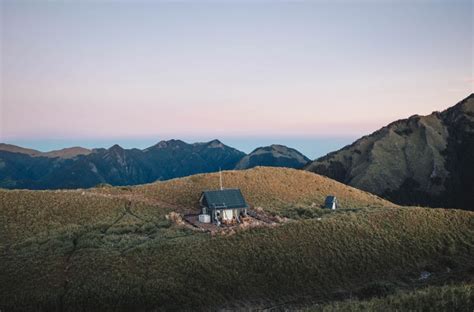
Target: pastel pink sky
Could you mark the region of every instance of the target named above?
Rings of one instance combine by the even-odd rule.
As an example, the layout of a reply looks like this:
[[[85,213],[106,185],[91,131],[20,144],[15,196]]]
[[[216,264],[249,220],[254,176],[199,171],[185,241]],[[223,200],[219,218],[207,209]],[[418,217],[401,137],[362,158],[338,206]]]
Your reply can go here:
[[[356,136],[367,134],[392,121],[415,114],[426,114],[452,106],[473,91],[473,56],[472,1],[399,3],[351,2],[310,2],[274,4],[258,1],[224,3],[202,2],[167,3],[157,2],[19,2],[1,1],[1,65],[0,141],[41,138],[75,138],[208,136],[212,137],[239,136]]]

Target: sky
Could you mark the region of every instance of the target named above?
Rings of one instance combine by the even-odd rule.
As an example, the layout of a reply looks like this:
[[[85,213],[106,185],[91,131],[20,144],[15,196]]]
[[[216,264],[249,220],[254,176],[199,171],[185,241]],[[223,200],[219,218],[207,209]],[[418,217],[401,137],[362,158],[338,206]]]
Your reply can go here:
[[[300,149],[311,158],[330,152],[397,119],[444,109],[455,104],[473,92],[473,1],[149,1],[83,1],[0,1],[1,18],[0,91],[0,141],[45,150],[76,145],[95,147],[120,143],[126,147],[145,147],[164,139],[178,138],[190,141],[207,141],[215,138],[248,152],[258,146],[273,143],[284,143]]]

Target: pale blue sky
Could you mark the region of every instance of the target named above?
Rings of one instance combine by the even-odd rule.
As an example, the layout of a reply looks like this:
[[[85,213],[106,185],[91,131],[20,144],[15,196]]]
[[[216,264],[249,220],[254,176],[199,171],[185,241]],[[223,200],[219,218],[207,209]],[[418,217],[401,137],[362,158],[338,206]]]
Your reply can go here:
[[[180,2],[140,1],[1,1],[1,69],[0,142],[29,142],[37,148],[46,149],[55,142],[86,142],[113,141],[142,142],[148,138],[233,138],[237,140],[264,138],[281,141],[334,137],[351,139],[371,132],[393,120],[444,109],[465,97],[473,91],[473,1],[303,1],[281,2],[259,1],[184,1]]]

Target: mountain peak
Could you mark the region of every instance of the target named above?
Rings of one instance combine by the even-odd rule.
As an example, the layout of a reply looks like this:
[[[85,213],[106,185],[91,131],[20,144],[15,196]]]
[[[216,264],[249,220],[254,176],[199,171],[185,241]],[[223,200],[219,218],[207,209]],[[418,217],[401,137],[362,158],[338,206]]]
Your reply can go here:
[[[44,154],[46,157],[50,157],[54,158],[56,157],[60,158],[67,159],[73,158],[80,155],[87,155],[91,153],[92,153],[92,151],[86,148],[75,146],[73,147],[60,149],[61,150],[56,150],[45,153]]]
[[[178,139],[171,139],[169,140],[162,140],[156,144],[147,149],[147,150],[154,149],[159,149],[174,148],[178,148],[188,144],[183,141]]]
[[[2,143],[0,143],[0,150],[3,151],[14,153],[16,153],[25,154],[33,157],[42,156],[43,153],[39,151],[31,149],[25,148],[10,144]]]
[[[272,149],[272,150],[279,151],[286,151],[293,150],[293,149],[288,147],[284,145],[277,144],[273,144],[268,147]]]
[[[124,150],[120,145],[116,144],[115,144],[107,150],[110,150],[108,151],[116,152],[120,152]]]
[[[236,169],[245,169],[252,168],[256,166],[287,167],[290,168],[301,168],[310,161],[308,158],[296,150],[283,145],[275,144],[257,148],[248,155],[246,156],[237,164]]]
[[[324,175],[357,188],[368,191],[403,205],[425,205],[433,207],[452,207],[470,209],[474,204],[471,187],[474,176],[474,167],[471,162],[474,151],[474,93],[469,96],[448,109],[425,116],[416,115],[393,122],[369,135],[362,137],[350,145],[318,159],[306,166],[307,170]]]
[[[207,145],[208,147],[217,148],[223,148],[224,146],[224,144],[220,141],[218,139],[214,139],[214,140],[208,142]]]
[[[38,157],[59,158],[68,159],[73,158],[80,155],[89,155],[92,151],[88,149],[76,146],[76,147],[65,148],[58,150],[54,150],[47,152],[42,152],[37,150],[25,148],[10,144],[0,143],[0,151],[4,151],[14,153],[18,153],[27,155],[33,157]]]
[[[444,112],[447,112],[451,110],[459,110],[463,112],[469,112],[474,113],[474,93],[471,93],[469,96],[462,100],[454,106]]]

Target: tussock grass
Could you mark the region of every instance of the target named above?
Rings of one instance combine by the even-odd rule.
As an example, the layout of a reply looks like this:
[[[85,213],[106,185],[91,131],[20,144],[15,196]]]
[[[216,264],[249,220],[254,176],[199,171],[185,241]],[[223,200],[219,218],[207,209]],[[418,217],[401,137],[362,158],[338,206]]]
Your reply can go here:
[[[307,311],[322,312],[347,312],[370,311],[445,311],[472,312],[474,305],[474,284],[463,284],[459,285],[449,285],[441,287],[430,287],[410,292],[399,292],[393,295],[390,295],[384,298],[376,298],[366,301],[362,301],[352,300],[344,302],[337,302],[321,306],[317,306],[307,309]]]
[[[414,287],[468,279],[474,276],[474,213],[465,211],[398,207],[377,197],[308,172],[286,169],[258,168],[240,172],[228,171],[223,173],[226,187],[240,187],[251,205],[265,208],[266,212],[294,220],[275,227],[255,228],[237,231],[232,235],[209,235],[177,225],[164,217],[172,212],[194,211],[201,190],[217,188],[218,174],[201,175],[135,187],[104,187],[88,190],[66,191],[0,191],[0,310],[139,310],[202,309],[262,307],[304,300],[324,302],[358,296],[365,299],[370,294],[407,287]],[[337,195],[344,209],[333,212],[318,208],[327,194]],[[433,274],[427,281],[419,281],[419,272],[427,270]]]
[[[132,224],[134,219],[143,218],[157,222],[164,219],[165,214],[172,210],[141,202],[133,202],[133,212],[129,208],[132,204],[127,198],[92,196],[85,191],[12,191],[0,190],[0,238],[0,246],[17,242],[29,237],[43,233],[47,235],[51,232],[71,226],[87,226],[111,224],[125,214],[126,218],[120,222],[126,222],[127,218]]]
[[[236,308],[266,302],[276,303],[309,298],[326,301],[363,292],[367,284],[378,282],[398,287],[419,283],[418,278],[421,271],[429,269],[440,280],[472,276],[474,265],[474,219],[472,213],[453,210],[438,210],[391,208],[330,215],[322,220],[310,219],[287,223],[279,227],[249,229],[230,236],[212,236],[166,226],[148,226],[146,222],[124,227],[116,224],[104,231],[103,227],[72,227],[45,237],[35,237],[1,251],[2,269],[0,273],[0,306],[7,310],[36,307],[51,309],[61,307],[68,310],[100,310],[151,309],[159,307],[163,309],[205,309],[221,307]],[[445,274],[448,264],[456,275]]]
[[[32,235],[55,230],[70,225],[81,225],[109,224],[122,215],[129,204],[133,201],[133,210],[136,214],[159,221],[172,210],[181,213],[197,212],[199,196],[203,190],[218,188],[219,178],[218,173],[212,174],[201,174],[179,179],[132,187],[115,187],[101,186],[96,189],[64,191],[12,191],[0,190],[0,222],[6,226],[0,229],[0,236],[4,238],[0,241],[0,245],[24,239]],[[255,207],[262,207],[271,214],[294,218],[306,218],[322,215],[327,212],[319,209],[327,195],[332,194],[338,196],[342,208],[390,207],[395,205],[369,193],[352,188],[327,178],[305,171],[282,168],[257,167],[253,169],[240,171],[223,171],[225,186],[241,188],[249,204]]]
[[[249,170],[235,171],[226,171],[222,172],[225,187],[232,188],[240,188],[249,203],[254,206],[271,207],[287,204],[314,204],[318,206],[323,205],[326,195],[334,195],[338,197],[341,207],[349,208],[358,207],[387,207],[395,205],[374,195],[348,186],[322,176],[305,171],[285,168],[257,167]],[[200,193],[204,190],[219,188],[219,172],[209,174],[199,174],[194,176],[140,186],[132,188],[134,192],[141,193],[148,197],[174,204],[183,207],[196,207]]]

